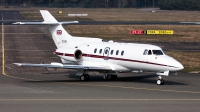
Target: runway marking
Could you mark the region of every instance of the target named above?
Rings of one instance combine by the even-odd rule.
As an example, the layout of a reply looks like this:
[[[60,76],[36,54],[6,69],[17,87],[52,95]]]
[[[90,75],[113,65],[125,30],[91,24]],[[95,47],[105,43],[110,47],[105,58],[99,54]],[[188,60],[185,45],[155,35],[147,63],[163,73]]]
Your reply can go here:
[[[200,101],[200,99],[107,99],[101,98],[103,99],[0,99],[0,101],[10,101],[8,102],[12,101],[16,101],[20,102],[27,101]]]
[[[114,88],[129,89],[141,90],[154,91],[169,92],[184,93],[196,94],[200,94],[200,92],[190,91],[185,91],[171,90],[156,89],[143,88],[133,87],[118,86],[101,85],[89,84],[74,83],[64,83],[67,84],[75,85],[86,86],[101,87]]]

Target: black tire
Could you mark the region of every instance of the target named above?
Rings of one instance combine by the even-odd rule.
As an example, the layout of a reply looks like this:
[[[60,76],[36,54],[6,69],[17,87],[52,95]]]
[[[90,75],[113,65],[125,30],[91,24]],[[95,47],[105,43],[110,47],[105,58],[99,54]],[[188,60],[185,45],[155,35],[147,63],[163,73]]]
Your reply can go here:
[[[111,80],[116,80],[117,79],[117,75],[111,75]]]
[[[88,74],[84,74],[86,79],[84,80],[89,81],[90,77]]]
[[[161,79],[161,85],[164,85],[164,81],[165,80]]]
[[[108,74],[107,77],[108,80],[111,80],[112,79],[112,75]]]
[[[108,74],[107,77],[108,80],[116,80],[117,79],[117,75],[114,75]]]

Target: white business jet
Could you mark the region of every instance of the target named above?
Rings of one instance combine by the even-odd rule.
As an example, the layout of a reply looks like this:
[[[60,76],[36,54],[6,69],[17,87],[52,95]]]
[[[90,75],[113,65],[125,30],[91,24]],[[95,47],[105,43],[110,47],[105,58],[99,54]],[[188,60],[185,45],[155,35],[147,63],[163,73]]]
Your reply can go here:
[[[77,21],[59,22],[46,10],[40,10],[42,16],[44,20],[43,22],[17,22],[13,24],[31,24],[48,25],[51,34],[55,44],[57,48],[54,52],[54,54],[61,58],[62,63],[57,63],[53,62],[49,64],[43,64],[21,63],[13,63],[19,66],[32,66],[36,67],[57,68],[72,69],[76,69],[77,71],[76,75],[80,76],[80,79],[84,81],[89,80],[89,76],[88,71],[96,71],[103,74],[104,78],[109,79],[116,79],[119,73],[132,72],[154,72],[158,75],[157,84],[160,85],[164,84],[164,79],[163,81],[162,76],[168,76],[170,73],[177,74],[177,71],[181,70],[184,68],[182,64],[168,55],[166,55],[160,47],[153,45],[146,44],[126,43],[120,43],[111,41],[105,42],[99,38],[77,37],[72,36],[66,32],[62,25],[63,24],[67,24],[78,23]]]

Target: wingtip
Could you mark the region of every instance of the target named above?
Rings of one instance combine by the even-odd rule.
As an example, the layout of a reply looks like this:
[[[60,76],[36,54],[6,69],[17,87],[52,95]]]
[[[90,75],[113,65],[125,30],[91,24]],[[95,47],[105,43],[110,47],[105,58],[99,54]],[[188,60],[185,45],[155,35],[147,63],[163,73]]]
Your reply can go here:
[[[14,64],[21,67],[23,65],[20,63],[12,63]]]
[[[16,23],[11,23],[14,24],[25,24],[21,22],[14,22]]]

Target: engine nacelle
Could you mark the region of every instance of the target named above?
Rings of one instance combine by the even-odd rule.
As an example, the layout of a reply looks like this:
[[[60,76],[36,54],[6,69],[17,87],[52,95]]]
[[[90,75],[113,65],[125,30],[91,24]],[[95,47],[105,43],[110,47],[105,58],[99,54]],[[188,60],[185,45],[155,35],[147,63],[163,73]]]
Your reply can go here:
[[[66,49],[62,48],[60,48],[56,50],[55,49],[54,54],[55,54],[61,58],[68,61],[81,61],[82,60],[82,56],[83,54],[81,50],[80,49],[76,49],[70,48],[72,49],[66,48],[68,49],[64,48]]]
[[[77,60],[81,60],[82,58],[82,51],[78,49],[74,52],[74,58]]]

